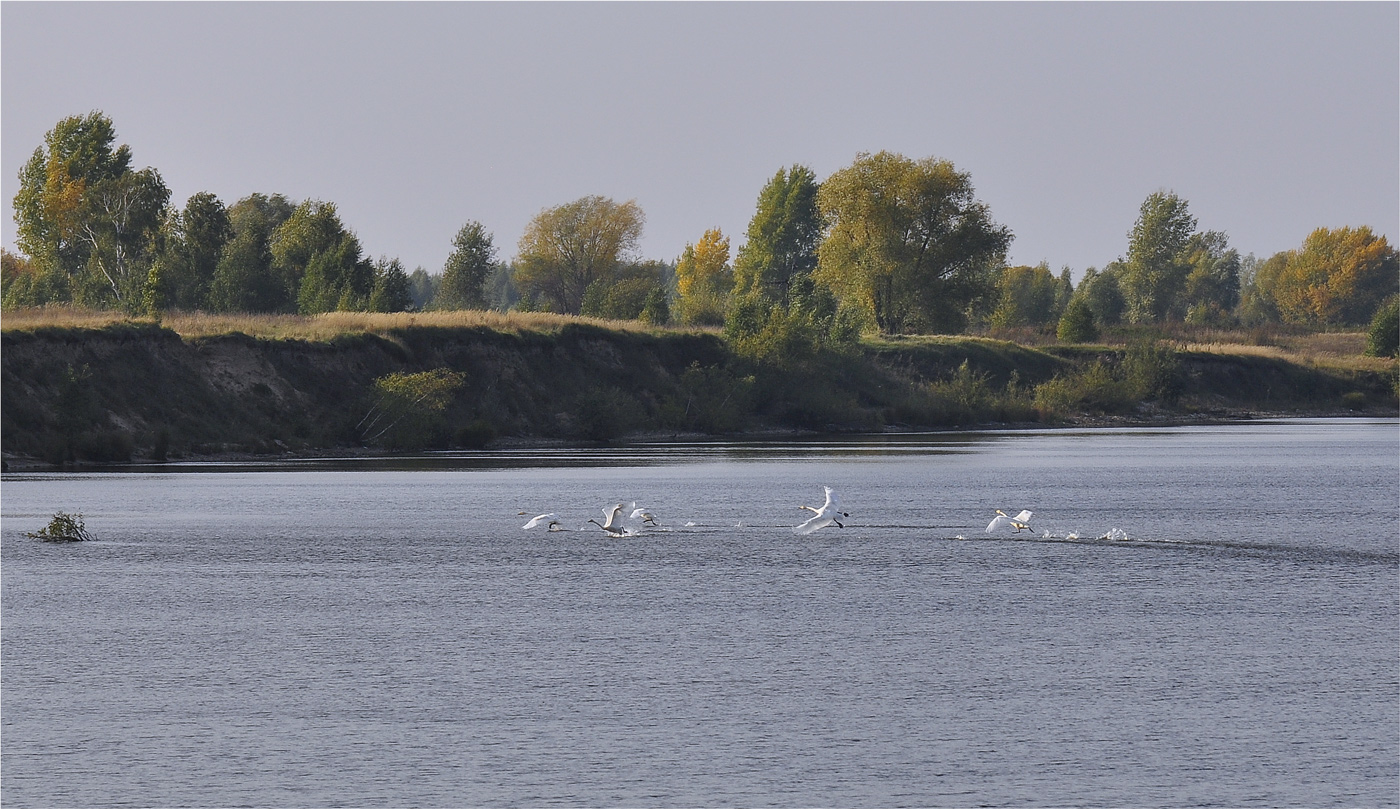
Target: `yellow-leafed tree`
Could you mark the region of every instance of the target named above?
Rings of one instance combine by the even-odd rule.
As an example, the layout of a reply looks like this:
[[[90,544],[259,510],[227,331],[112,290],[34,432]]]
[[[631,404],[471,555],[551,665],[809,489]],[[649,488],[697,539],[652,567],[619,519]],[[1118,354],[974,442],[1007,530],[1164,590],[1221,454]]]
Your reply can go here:
[[[1385,237],[1375,235],[1368,226],[1355,228],[1345,227],[1335,229],[1319,228],[1307,237],[1301,249],[1291,252],[1273,285],[1274,301],[1282,318],[1289,323],[1319,327],[1367,324],[1384,299],[1396,293],[1400,280],[1396,250],[1389,246]]]
[[[706,231],[698,243],[686,247],[676,267],[677,290],[679,297],[679,318],[683,323],[699,325],[723,325],[728,297],[734,283],[733,274],[730,264],[730,239],[716,228]]]

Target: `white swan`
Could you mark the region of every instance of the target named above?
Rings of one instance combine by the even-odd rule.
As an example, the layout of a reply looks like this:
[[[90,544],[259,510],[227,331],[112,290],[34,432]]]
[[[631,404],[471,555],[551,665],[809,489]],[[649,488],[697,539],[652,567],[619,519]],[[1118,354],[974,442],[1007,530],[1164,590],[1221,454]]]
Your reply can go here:
[[[604,512],[606,519],[604,523],[599,523],[595,520],[591,519],[587,521],[597,525],[611,536],[621,537],[626,535],[625,530],[621,527],[614,524],[621,514],[624,504],[618,503],[610,509],[605,509]]]
[[[800,535],[809,534],[834,522],[838,527],[845,527],[836,519],[841,516],[850,516],[837,509],[838,498],[829,485],[824,487],[826,499],[821,509],[804,506],[800,507],[814,512],[814,516],[799,526],[794,527],[793,532]]]
[[[1024,509],[1014,517],[1007,515],[999,509],[995,511],[999,515],[989,523],[986,529],[986,533],[992,533],[1004,527],[1012,527],[1016,533],[1025,530],[1031,530],[1029,523],[1033,512]]]
[[[554,526],[559,524],[552,519],[555,515],[554,513],[541,514],[532,518],[521,527],[525,530],[529,530],[535,528],[546,520],[550,520],[549,524],[549,530],[554,530]],[[522,515],[526,512],[521,512]]]
[[[637,507],[635,500],[633,503],[633,509],[630,515],[630,519],[641,519],[643,523],[655,526],[659,525],[656,521],[654,515],[643,507]]]

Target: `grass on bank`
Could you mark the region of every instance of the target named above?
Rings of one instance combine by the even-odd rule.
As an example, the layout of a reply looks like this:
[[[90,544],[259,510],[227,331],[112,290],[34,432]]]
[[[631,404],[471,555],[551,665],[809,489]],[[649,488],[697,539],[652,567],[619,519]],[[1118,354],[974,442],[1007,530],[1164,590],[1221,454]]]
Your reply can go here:
[[[509,333],[554,333],[571,324],[585,324],[630,333],[718,332],[717,329],[652,325],[636,322],[547,313],[470,310],[401,313],[334,312],[316,315],[168,312],[160,318],[137,318],[120,311],[54,305],[6,310],[0,314],[0,331],[25,331],[43,328],[98,329],[122,323],[159,324],[186,339],[239,333],[262,339],[297,339],[323,343],[350,334],[379,334],[416,327],[441,328],[483,328]],[[1396,364],[1392,359],[1365,356],[1367,335],[1363,332],[1301,332],[1284,328],[1226,329],[1168,324],[1154,327],[1126,327],[1107,331],[1096,346],[1121,348],[1146,337],[1168,341],[1177,351],[1280,359],[1316,367],[1350,371],[1386,372]],[[867,337],[863,342],[876,350],[937,346],[980,346],[983,352],[1001,354],[1009,346],[1046,347],[1059,345],[1053,338],[1029,328],[992,333],[987,336],[964,335],[894,336]]]
[[[168,312],[158,319],[133,317],[119,311],[95,310],[63,306],[47,306],[7,310],[0,315],[0,331],[25,331],[43,328],[97,329],[120,324],[158,324],[187,339],[239,333],[262,339],[297,339],[321,343],[350,334],[378,334],[415,327],[446,328],[485,328],[508,333],[526,332],[553,333],[570,324],[586,324],[627,332],[649,333],[663,331],[694,332],[698,329],[658,327],[635,321],[617,321],[586,317],[545,313],[505,312],[476,310],[385,313],[337,312],[313,315],[182,312]]]

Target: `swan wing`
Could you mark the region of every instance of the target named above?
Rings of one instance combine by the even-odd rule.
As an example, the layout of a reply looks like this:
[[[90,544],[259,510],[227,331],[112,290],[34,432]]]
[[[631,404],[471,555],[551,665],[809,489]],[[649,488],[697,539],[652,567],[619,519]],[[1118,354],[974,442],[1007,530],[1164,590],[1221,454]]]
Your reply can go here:
[[[541,514],[531,519],[521,527],[526,530],[535,528],[543,521],[554,517],[554,513],[548,513],[546,514]]]
[[[610,509],[605,509],[604,512],[606,519],[603,525],[604,529],[611,529],[623,510],[623,504],[619,503]]]
[[[1032,512],[1029,510],[1022,510],[1014,519],[1015,521],[1024,523],[1029,521],[1032,516]]]
[[[835,522],[840,513],[833,508],[824,508],[816,513],[813,517],[793,529],[795,534],[804,535],[809,534]]]
[[[992,520],[988,525],[986,529],[986,533],[992,533],[999,529],[1011,525],[1012,520],[1008,517],[999,513],[997,517]]]

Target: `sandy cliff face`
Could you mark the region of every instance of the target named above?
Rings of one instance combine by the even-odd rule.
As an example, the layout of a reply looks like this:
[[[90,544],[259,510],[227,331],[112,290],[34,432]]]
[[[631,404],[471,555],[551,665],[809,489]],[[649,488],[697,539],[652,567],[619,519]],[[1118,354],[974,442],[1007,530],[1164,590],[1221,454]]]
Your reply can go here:
[[[43,329],[5,332],[0,339],[0,437],[6,457],[47,461],[118,461],[227,453],[265,455],[307,451],[479,447],[503,437],[570,441],[612,440],[634,433],[727,433],[757,429],[869,431],[887,427],[932,428],[1034,420],[1121,423],[1224,418],[1255,412],[1345,413],[1359,410],[1393,415],[1397,400],[1386,375],[1331,371],[1275,358],[1176,353],[1172,397],[1106,413],[1039,413],[1023,398],[1019,407],[973,412],[951,406],[933,389],[967,362],[975,375],[1000,391],[1014,378],[1025,391],[1098,361],[1122,362],[1113,349],[1038,350],[995,341],[954,339],[894,349],[872,345],[862,352],[823,359],[815,369],[756,366],[733,357],[721,339],[711,334],[626,332],[575,324],[550,332],[504,332],[483,328],[414,327],[377,334],[351,334],[325,342],[256,339],[240,334],[187,340],[154,325],[121,325],[98,329]],[[460,374],[463,382],[444,411],[423,416],[381,436],[368,436],[359,426],[378,396],[374,381],[394,373],[411,374],[441,369]]]
[[[5,452],[56,458],[63,452],[100,460],[132,451],[141,456],[163,444],[172,455],[226,451],[269,452],[317,447],[353,446],[360,440],[354,425],[373,401],[375,380],[393,372],[410,373],[445,368],[465,374],[465,383],[444,417],[434,443],[454,444],[454,427],[470,423],[492,435],[587,438],[589,410],[622,409],[635,424],[618,422],[618,428],[654,426],[688,366],[724,364],[727,356],[719,339],[703,335],[647,336],[584,328],[548,335],[429,329],[385,336],[353,335],[325,343],[259,340],[238,334],[185,341],[172,332],[155,327],[119,327],[97,330],[44,330],[4,334],[0,360],[0,408]]]

